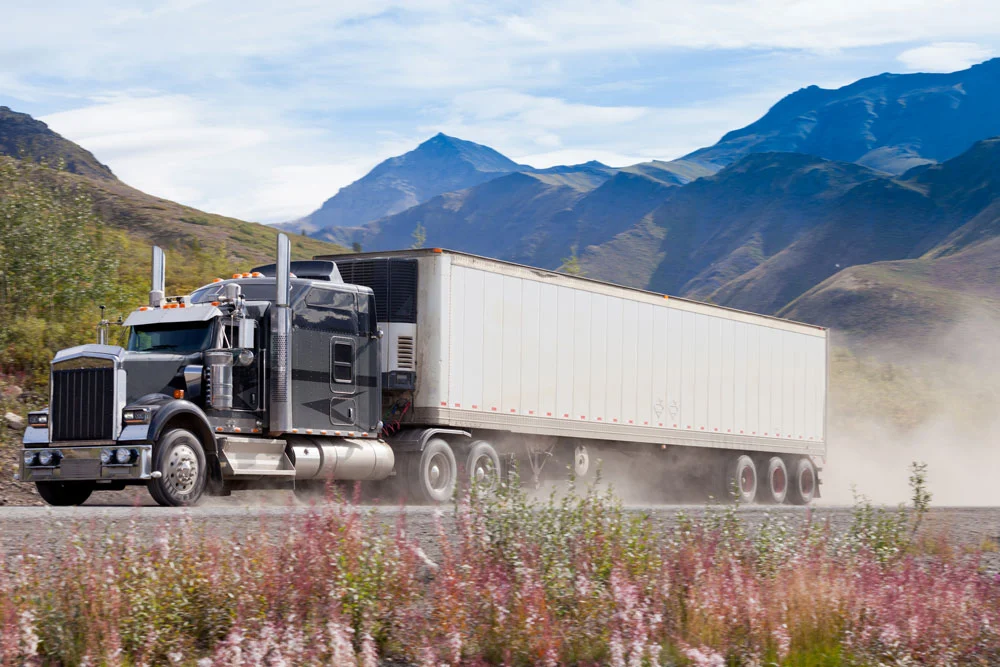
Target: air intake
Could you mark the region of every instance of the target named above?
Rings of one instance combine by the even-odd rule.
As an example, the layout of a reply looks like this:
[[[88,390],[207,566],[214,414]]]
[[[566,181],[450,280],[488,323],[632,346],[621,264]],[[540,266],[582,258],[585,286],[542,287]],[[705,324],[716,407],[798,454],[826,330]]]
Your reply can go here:
[[[397,363],[396,367],[400,370],[415,370],[415,353],[414,338],[411,336],[398,336],[396,341],[397,343]]]

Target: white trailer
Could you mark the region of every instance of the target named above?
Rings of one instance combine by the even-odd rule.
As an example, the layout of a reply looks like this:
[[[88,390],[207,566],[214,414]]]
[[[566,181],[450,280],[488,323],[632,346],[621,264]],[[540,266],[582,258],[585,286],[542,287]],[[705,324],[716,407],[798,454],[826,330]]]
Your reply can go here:
[[[526,461],[536,482],[545,465],[559,470],[569,462],[583,478],[593,469],[594,452],[658,453],[664,474],[693,453],[717,493],[719,481],[744,501],[808,503],[818,492],[817,465],[826,452],[828,332],[823,328],[447,250],[429,249],[321,257],[335,260],[346,282],[370,286],[375,293],[382,344],[385,435],[401,457],[407,476],[423,480],[423,495],[434,500],[435,484],[428,475],[449,481],[488,474],[504,453]],[[454,471],[443,446],[459,452]]]

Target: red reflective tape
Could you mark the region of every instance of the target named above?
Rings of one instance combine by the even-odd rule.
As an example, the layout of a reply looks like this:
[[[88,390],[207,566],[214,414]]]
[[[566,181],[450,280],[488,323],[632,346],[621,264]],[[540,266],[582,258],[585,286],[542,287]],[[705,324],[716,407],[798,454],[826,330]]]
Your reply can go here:
[[[461,404],[459,403],[455,403],[454,406],[456,408],[460,408],[461,406]]]
[[[546,416],[550,417],[552,416],[552,412],[546,412]]]
[[[475,404],[471,405],[472,409],[478,409],[478,406]]]
[[[602,417],[597,417],[596,420],[598,421],[602,421]]]
[[[516,409],[512,408],[510,410],[511,413],[516,413]]]
[[[534,410],[528,410],[528,414],[531,415],[535,414],[534,413]]]
[[[441,400],[440,405],[445,407],[447,406],[447,402],[446,401],[442,401]]]
[[[581,415],[580,418],[581,420],[585,420],[586,418],[586,416],[585,415]]]
[[[493,406],[495,407],[491,407],[491,410],[495,412],[498,411],[497,407]]]

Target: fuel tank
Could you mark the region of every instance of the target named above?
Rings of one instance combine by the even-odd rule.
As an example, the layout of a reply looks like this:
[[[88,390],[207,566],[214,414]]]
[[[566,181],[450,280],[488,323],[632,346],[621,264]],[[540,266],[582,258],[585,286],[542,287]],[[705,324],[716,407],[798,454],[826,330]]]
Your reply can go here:
[[[381,440],[369,439],[341,439],[298,437],[288,441],[294,456],[295,479],[380,480],[389,476],[394,467],[394,455],[390,446]]]

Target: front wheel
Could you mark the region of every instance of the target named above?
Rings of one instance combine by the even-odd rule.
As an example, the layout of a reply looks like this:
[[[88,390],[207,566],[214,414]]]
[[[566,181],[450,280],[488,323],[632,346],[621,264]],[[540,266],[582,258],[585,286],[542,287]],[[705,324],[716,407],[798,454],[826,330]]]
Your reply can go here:
[[[71,506],[83,504],[90,496],[94,489],[93,483],[89,482],[36,482],[36,487],[39,494],[46,503],[53,506]]]
[[[159,505],[176,507],[193,505],[197,503],[205,489],[207,480],[207,469],[205,455],[200,441],[193,433],[185,429],[172,429],[163,435],[153,448],[153,469],[162,473],[158,478],[151,480],[148,488],[152,497]]]

